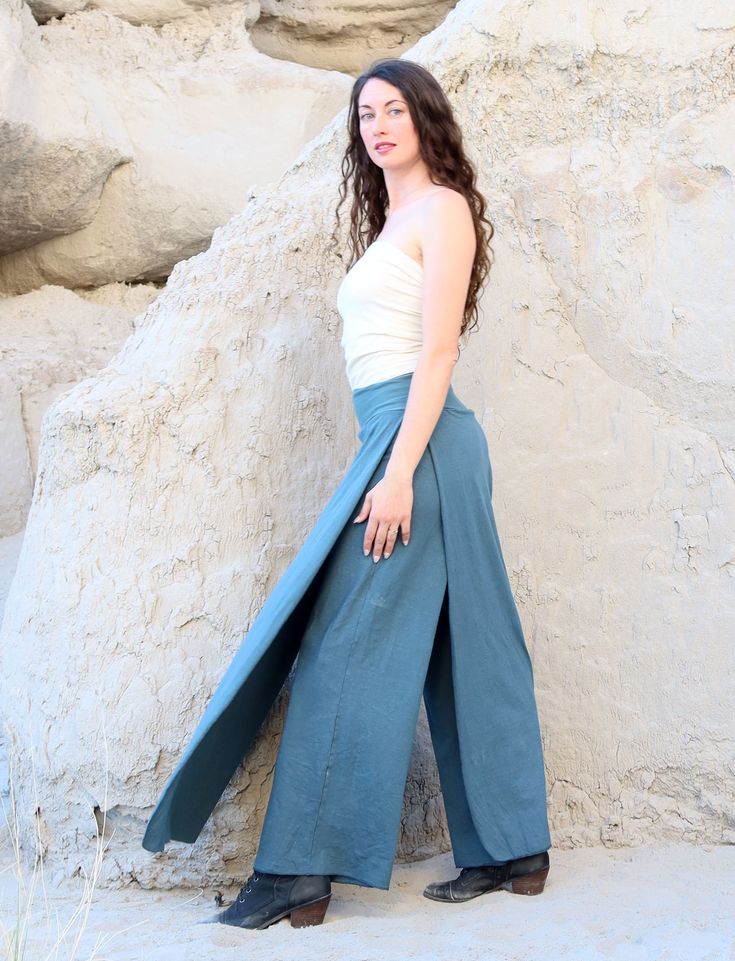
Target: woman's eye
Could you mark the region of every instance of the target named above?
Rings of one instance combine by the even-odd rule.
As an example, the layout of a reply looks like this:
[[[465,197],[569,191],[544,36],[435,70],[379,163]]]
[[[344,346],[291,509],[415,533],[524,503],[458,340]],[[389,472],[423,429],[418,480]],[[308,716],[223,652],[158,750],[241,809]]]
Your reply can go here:
[[[365,114],[359,117],[360,121],[363,121],[369,119],[374,115],[371,114]],[[396,112],[400,114],[403,112],[401,108],[393,108],[388,112]]]

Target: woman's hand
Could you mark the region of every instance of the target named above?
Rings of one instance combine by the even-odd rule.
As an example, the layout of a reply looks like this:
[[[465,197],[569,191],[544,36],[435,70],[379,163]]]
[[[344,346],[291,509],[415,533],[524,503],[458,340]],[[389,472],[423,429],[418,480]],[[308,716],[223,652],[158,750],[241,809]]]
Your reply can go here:
[[[372,549],[374,562],[379,561],[382,552],[386,558],[390,556],[396,541],[398,528],[401,527],[403,544],[407,545],[409,541],[413,492],[412,481],[408,479],[398,479],[384,474],[382,479],[366,493],[363,505],[353,523],[361,522],[368,518],[363,544],[364,556],[368,555]]]

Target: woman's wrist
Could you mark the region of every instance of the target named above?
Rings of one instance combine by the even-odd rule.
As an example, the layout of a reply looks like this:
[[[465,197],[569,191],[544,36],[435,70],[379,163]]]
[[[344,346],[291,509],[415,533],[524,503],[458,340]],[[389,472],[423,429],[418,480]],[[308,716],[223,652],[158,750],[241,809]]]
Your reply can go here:
[[[415,468],[411,469],[406,465],[399,462],[395,462],[389,459],[384,475],[388,480],[399,483],[412,483]]]

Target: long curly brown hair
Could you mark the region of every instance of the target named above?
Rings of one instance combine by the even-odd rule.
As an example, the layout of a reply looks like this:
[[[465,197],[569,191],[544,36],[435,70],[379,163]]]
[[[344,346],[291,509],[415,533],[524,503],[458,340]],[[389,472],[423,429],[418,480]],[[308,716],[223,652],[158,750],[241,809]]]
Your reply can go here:
[[[399,89],[408,106],[418,136],[421,154],[433,183],[449,187],[461,193],[468,202],[473,218],[477,244],[460,334],[463,335],[478,326],[478,295],[493,262],[493,251],[489,243],[494,233],[493,223],[485,216],[487,202],[476,187],[476,170],[464,151],[462,133],[454,117],[452,107],[437,80],[417,62],[396,58],[382,58],[375,61],[356,78],[352,89],[347,123],[349,140],[341,165],[342,179],[339,190],[339,201],[335,211],[336,223],[332,236],[332,246],[336,245],[340,208],[345,199],[350,176],[354,186],[349,237],[351,256],[347,269],[364,253],[367,247],[379,235],[385,223],[388,197],[383,170],[370,159],[361,136],[357,104],[363,87],[371,77],[381,78]]]

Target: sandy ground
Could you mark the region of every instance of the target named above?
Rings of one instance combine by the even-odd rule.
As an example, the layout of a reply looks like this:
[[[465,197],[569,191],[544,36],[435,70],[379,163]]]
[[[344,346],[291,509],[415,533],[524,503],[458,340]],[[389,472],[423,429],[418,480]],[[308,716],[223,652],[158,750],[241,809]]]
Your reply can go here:
[[[196,923],[217,911],[212,891],[145,891],[137,889],[96,891],[77,961],[87,961],[99,936],[110,938],[95,957],[109,961],[337,961],[452,961],[552,961],[732,961],[735,957],[735,847],[697,846],[677,845],[619,849],[598,848],[551,851],[551,868],[543,895],[531,897],[496,891],[464,904],[441,904],[421,897],[426,882],[456,876],[450,854],[408,865],[396,864],[389,892],[336,883],[323,925],[294,930],[286,918],[262,932]],[[67,881],[62,889],[48,890],[50,912],[57,910],[62,921],[73,911],[81,888]],[[0,874],[0,910],[6,925],[16,897],[13,871]],[[43,901],[37,897],[39,912],[34,927],[36,937],[43,933]],[[38,944],[25,955],[29,961],[40,961],[45,956]]]

